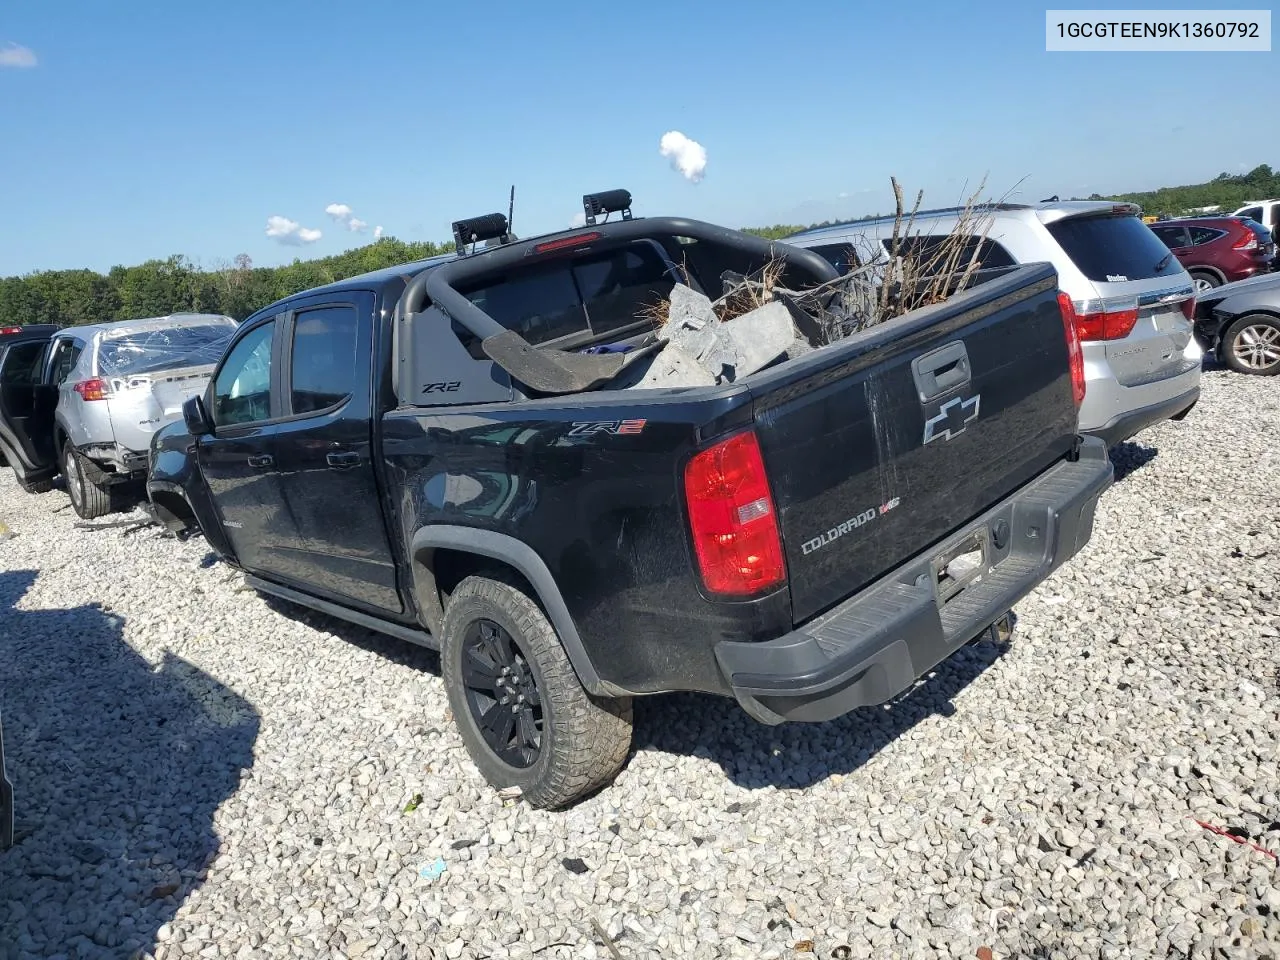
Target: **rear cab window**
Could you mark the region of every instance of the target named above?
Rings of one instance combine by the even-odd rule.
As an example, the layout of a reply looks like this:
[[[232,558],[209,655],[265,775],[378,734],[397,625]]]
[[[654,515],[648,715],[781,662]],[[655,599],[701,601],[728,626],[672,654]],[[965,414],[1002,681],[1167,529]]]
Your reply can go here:
[[[1071,217],[1047,224],[1048,231],[1080,271],[1092,282],[1112,283],[1178,276],[1183,272],[1182,266],[1155,234],[1134,214],[1104,214]]]
[[[607,335],[637,332],[652,324],[645,313],[671,294],[675,281],[665,258],[649,242],[639,242],[571,260],[557,259],[513,271],[498,279],[459,289],[469,300],[503,326],[520,334],[529,344],[571,348]]]

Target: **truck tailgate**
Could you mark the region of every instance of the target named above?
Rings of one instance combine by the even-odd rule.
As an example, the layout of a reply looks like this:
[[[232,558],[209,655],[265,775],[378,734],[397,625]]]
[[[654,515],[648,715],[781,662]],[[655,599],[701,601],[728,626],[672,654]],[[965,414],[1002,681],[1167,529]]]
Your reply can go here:
[[[1055,271],[1045,264],[1016,267],[935,307],[916,311],[842,342],[750,378],[757,432],[780,522],[789,576],[793,618],[798,624],[820,613],[985,511],[1069,453],[1076,443],[1077,421]]]

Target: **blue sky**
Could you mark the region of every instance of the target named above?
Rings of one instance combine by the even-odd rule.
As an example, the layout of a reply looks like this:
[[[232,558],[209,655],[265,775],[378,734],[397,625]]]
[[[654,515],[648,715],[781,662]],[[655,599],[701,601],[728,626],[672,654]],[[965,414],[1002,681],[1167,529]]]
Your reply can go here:
[[[99,270],[180,252],[208,266],[246,252],[259,266],[333,253],[369,241],[376,226],[401,239],[444,240],[456,218],[505,208],[508,185],[517,184],[515,231],[522,236],[568,226],[585,192],[625,185],[634,195],[637,213],[690,215],[735,226],[816,220],[888,209],[891,173],[934,203],[952,202],[986,174],[991,191],[1001,194],[1023,179],[1022,200],[1184,183],[1280,160],[1280,142],[1270,90],[1277,54],[1045,53],[1043,5],[1010,2],[970,8],[932,0],[909,3],[698,3],[649,0],[641,6],[567,0],[470,4],[259,0],[253,3],[86,3],[10,0],[0,14],[0,67],[0,274],[86,266]],[[704,179],[690,183],[659,152],[659,139],[671,129],[685,133],[708,152]],[[267,236],[270,216],[297,224],[290,234]],[[325,214],[330,203],[351,208],[345,222]],[[367,225],[363,233],[348,229],[352,215]]]

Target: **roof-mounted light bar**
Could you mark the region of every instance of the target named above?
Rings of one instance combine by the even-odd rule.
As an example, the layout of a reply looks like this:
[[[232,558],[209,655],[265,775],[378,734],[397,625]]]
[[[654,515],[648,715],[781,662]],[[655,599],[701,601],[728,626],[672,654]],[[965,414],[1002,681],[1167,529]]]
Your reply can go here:
[[[487,215],[456,221],[452,225],[456,250],[459,256],[466,254],[468,247],[479,242],[496,239],[503,243],[510,242],[508,218],[500,213],[492,213]]]
[[[597,217],[602,215],[606,217],[612,212],[621,212],[623,221],[632,219],[631,207],[632,199],[630,192],[624,189],[616,189],[582,196],[586,225],[595,225]]]

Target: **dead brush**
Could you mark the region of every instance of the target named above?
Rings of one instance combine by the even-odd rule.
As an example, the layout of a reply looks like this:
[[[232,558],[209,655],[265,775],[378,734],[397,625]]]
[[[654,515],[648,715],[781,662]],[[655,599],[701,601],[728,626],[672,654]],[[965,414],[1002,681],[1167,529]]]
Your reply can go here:
[[[774,256],[757,270],[738,281],[721,297],[713,302],[712,306],[721,321],[728,321],[765,306],[775,300],[775,291],[782,289],[780,281],[785,272],[786,262],[780,257]]]

